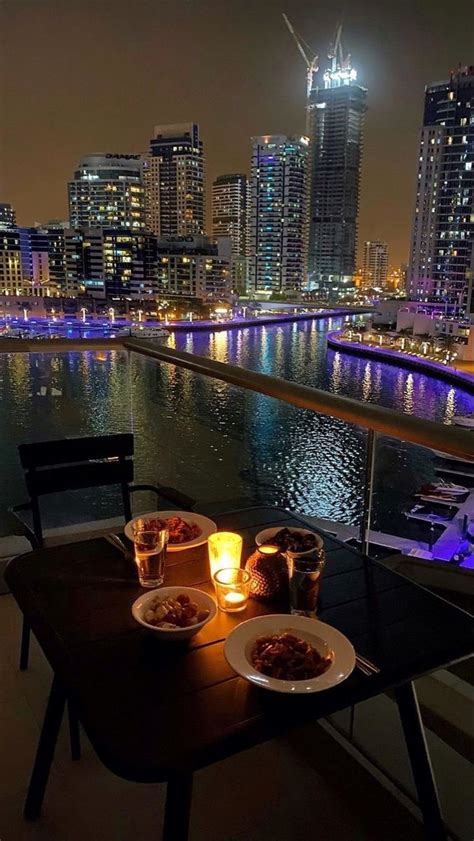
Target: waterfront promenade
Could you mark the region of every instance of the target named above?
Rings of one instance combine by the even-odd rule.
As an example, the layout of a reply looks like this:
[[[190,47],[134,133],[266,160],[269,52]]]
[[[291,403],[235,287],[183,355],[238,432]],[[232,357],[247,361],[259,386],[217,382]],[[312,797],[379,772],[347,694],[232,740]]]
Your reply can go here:
[[[453,361],[448,364],[425,358],[416,353],[401,350],[348,338],[343,330],[339,330],[328,333],[327,342],[329,348],[371,358],[374,357],[392,364],[402,366],[439,377],[447,381],[461,386],[474,393],[474,362]]]

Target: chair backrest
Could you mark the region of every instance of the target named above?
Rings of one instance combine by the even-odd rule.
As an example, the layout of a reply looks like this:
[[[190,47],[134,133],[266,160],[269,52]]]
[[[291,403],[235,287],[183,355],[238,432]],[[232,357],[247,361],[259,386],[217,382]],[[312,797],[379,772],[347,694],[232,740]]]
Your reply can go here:
[[[43,540],[39,501],[39,497],[49,494],[72,490],[113,485],[121,485],[125,519],[131,519],[131,509],[129,485],[133,480],[133,465],[134,439],[131,433],[118,434],[24,444],[20,445],[18,449],[32,506],[34,532],[39,542]]]

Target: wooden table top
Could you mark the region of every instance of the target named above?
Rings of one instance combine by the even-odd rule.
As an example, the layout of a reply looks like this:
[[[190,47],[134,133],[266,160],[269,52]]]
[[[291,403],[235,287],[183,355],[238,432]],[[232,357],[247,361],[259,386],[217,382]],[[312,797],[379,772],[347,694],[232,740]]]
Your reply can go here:
[[[129,608],[141,592],[135,566],[103,539],[34,551],[11,561],[5,577],[50,663],[77,704],[80,719],[99,757],[108,768],[124,778],[149,782],[166,780],[173,771],[197,769],[286,731],[293,726],[325,716],[468,655],[474,651],[474,622],[468,614],[325,534],[327,562],[322,585],[320,618],[345,633],[358,651],[373,660],[382,671],[369,678],[356,671],[338,687],[310,696],[290,697],[262,690],[237,677],[227,664],[223,651],[225,638],[236,624],[262,613],[281,612],[281,608],[252,601],[245,612],[235,615],[221,613],[186,645],[160,643],[134,622]],[[305,526],[297,516],[280,509],[257,507],[215,516],[219,529],[240,532],[244,539],[243,562],[253,549],[256,532],[273,525]],[[206,546],[168,555],[164,584],[195,586],[211,593]]]

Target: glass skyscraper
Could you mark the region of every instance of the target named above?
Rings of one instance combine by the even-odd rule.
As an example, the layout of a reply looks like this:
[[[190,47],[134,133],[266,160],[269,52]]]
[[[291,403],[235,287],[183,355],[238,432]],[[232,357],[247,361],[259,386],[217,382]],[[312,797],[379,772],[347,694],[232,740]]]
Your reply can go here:
[[[339,44],[339,50],[334,49],[330,67],[324,71],[315,72],[310,78],[307,112],[307,133],[310,139],[308,283],[310,289],[318,290],[323,297],[334,300],[344,294],[352,285],[356,255],[363,125],[366,108],[367,90],[356,83],[357,73],[351,66],[349,58],[344,58]]]
[[[307,137],[293,137],[274,135],[253,138],[251,177],[250,268],[249,292],[266,294],[279,293],[297,295],[304,285],[306,264],[306,231],[305,218],[308,141]]]
[[[474,302],[472,292],[474,266],[473,247],[474,225],[474,67],[470,66],[453,72],[448,80],[426,87],[423,124],[421,131],[417,178],[417,187],[408,281],[408,291],[411,298],[444,303],[448,307],[474,312]]]

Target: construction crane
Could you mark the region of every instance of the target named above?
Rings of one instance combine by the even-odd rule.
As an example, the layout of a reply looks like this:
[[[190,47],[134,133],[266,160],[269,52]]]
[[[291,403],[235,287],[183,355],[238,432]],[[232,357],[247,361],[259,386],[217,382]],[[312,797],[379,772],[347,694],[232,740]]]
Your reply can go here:
[[[307,69],[307,98],[309,101],[310,94],[313,87],[313,79],[315,74],[319,68],[319,56],[316,55],[311,58],[311,49],[301,36],[298,35],[285,13],[283,13],[283,18],[288,29],[294,40],[299,51],[305,62]]]

